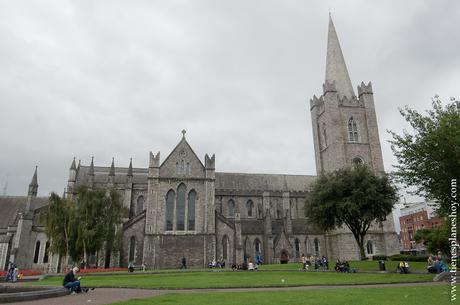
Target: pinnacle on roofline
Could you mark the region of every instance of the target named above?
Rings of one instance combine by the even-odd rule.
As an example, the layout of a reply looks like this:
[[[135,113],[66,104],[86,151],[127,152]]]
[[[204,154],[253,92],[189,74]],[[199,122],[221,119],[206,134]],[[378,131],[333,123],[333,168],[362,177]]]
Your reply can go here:
[[[92,155],[91,160],[88,176],[89,175],[94,176],[94,158]]]
[[[130,158],[130,162],[129,164],[127,176],[128,176],[132,177],[133,175],[132,160],[132,158]]]
[[[115,171],[114,160],[114,156],[112,159],[111,168],[110,166],[109,176],[115,176]]]
[[[38,166],[36,165],[34,173],[32,179],[30,183],[30,186],[38,186],[37,172]]]

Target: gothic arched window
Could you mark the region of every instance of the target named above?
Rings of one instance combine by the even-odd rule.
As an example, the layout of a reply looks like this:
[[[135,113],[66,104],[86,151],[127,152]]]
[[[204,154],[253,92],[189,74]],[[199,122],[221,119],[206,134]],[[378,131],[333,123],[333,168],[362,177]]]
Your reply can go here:
[[[196,193],[193,189],[192,191],[190,191],[188,196],[187,223],[187,230],[195,230],[195,209]]]
[[[173,190],[171,190],[167,193],[166,198],[166,214],[165,212],[166,218],[166,230],[169,231],[173,230],[174,213],[175,193]]]
[[[128,260],[129,262],[133,262],[135,259],[135,251],[136,241],[135,236],[133,236],[130,238],[129,255]]]
[[[365,162],[361,159],[363,158],[358,157],[354,157],[352,161],[353,165],[361,165]]]
[[[186,187],[184,184],[180,184],[177,191],[176,213],[176,230],[181,231],[185,230],[185,207]]]
[[[40,241],[37,241],[36,244],[34,255],[34,259],[33,261],[34,263],[38,263],[39,258],[40,246]]]
[[[367,253],[371,255],[372,254],[374,253],[373,244],[371,240],[369,240],[366,244]]]
[[[327,147],[327,138],[326,125],[324,122],[322,125],[322,129],[324,144],[323,148],[324,146],[324,148]]]
[[[252,217],[253,215],[253,211],[254,205],[252,200],[248,200],[246,204],[247,210],[247,215],[248,217]]]
[[[235,215],[235,204],[233,200],[231,198],[228,202],[228,216],[230,217],[234,217]]]
[[[296,238],[295,241],[295,257],[298,258],[300,257],[300,244],[299,239]]]
[[[348,138],[349,142],[358,142],[358,131],[356,121],[351,116],[348,122]]]
[[[224,261],[228,259],[229,255],[228,257],[228,237],[225,235],[222,240],[222,257]]]
[[[314,241],[314,246],[315,254],[318,255],[319,255],[319,250],[320,252],[319,246],[319,242],[318,238],[315,238]]]
[[[48,263],[49,259],[49,253],[50,241],[47,241],[45,245],[45,250],[44,254],[43,263]]]
[[[254,257],[257,262],[258,258],[258,257],[262,255],[262,248],[260,240],[257,237],[254,242],[255,257]]]
[[[137,206],[136,211],[137,213],[136,212],[137,215],[143,212],[144,208],[144,197],[142,195],[137,198]]]

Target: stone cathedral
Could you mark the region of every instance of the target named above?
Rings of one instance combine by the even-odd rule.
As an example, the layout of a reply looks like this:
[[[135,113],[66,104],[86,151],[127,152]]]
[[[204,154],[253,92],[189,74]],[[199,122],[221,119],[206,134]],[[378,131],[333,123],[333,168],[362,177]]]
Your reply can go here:
[[[70,196],[77,185],[85,184],[91,187],[114,186],[123,196],[123,203],[130,213],[123,223],[123,251],[111,259],[111,266],[125,266],[130,262],[150,268],[169,268],[178,267],[182,257],[186,257],[188,266],[203,267],[213,260],[224,261],[229,265],[233,263],[241,264],[245,259],[254,260],[260,256],[264,263],[276,263],[282,260],[299,261],[301,254],[327,256],[331,261],[337,258],[351,260],[358,259],[359,251],[352,234],[344,227],[326,233],[319,230],[309,222],[304,213],[304,203],[315,176],[280,174],[255,174],[219,172],[216,166],[216,157],[207,155],[202,159],[195,154],[184,133],[176,147],[166,157],[150,152],[148,168],[133,168],[131,162],[128,167],[116,167],[113,159],[110,167],[96,166],[92,160],[90,165],[71,163],[66,196]],[[329,23],[326,63],[326,75],[322,93],[319,97],[313,96],[308,106],[311,114],[317,172],[330,171],[357,163],[365,163],[379,173],[384,170],[371,83],[358,85],[355,95],[332,19]],[[47,198],[37,196],[37,172],[35,172],[26,197],[0,197],[0,206],[5,212],[0,217],[0,263],[2,267],[10,260],[16,261],[22,268],[39,268],[55,270],[58,261],[48,254],[49,243],[36,215],[47,206]],[[365,241],[367,256],[399,254],[399,241],[394,229],[393,218],[390,214],[385,224],[371,227]]]

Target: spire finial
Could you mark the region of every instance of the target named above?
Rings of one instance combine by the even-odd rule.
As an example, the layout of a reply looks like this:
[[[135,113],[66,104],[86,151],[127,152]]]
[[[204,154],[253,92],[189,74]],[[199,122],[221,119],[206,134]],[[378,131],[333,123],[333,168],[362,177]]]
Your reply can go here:
[[[38,166],[36,165],[34,173],[31,181],[29,185],[28,196],[37,196],[38,190],[37,172]]]
[[[132,177],[133,175],[132,162],[132,158],[130,158],[130,161],[128,169],[127,176]]]
[[[36,186],[34,185],[38,185],[37,180],[37,173],[38,165],[36,165],[34,173],[30,184]]]
[[[355,95],[341,48],[334,24],[330,14],[329,19],[328,40],[327,47],[326,70],[326,83],[330,84],[334,83],[338,94],[340,98],[345,96],[350,99]]]
[[[72,161],[70,169],[72,170],[76,170],[75,156],[74,158],[73,156],[73,161]]]
[[[91,157],[91,162],[89,170],[89,173],[88,174],[92,176],[94,176],[94,156]]]
[[[180,132],[182,132],[183,138],[185,138],[186,130],[184,129]]]

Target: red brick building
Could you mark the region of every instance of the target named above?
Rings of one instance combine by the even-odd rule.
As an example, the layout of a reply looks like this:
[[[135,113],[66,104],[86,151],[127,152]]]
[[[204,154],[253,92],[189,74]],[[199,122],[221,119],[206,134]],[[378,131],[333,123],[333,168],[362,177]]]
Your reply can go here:
[[[435,212],[437,205],[429,202],[423,202],[419,203],[414,203],[406,206],[405,208],[401,209],[401,217],[399,218],[401,230],[401,245],[403,251],[413,251],[422,252],[426,250],[423,244],[417,244],[415,241],[414,236],[417,230],[422,229],[433,228],[440,227],[443,223],[443,219],[436,216]]]

